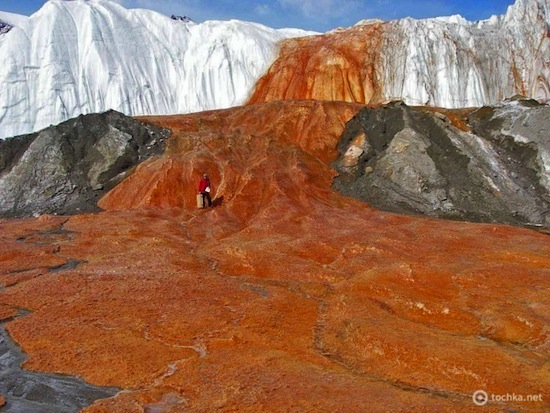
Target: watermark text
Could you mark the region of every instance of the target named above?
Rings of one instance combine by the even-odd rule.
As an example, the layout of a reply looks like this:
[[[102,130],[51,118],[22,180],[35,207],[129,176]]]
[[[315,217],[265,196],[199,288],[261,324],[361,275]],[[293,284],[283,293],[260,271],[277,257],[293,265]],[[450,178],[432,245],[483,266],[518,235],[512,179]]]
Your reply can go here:
[[[538,402],[543,402],[543,394],[531,394],[527,395],[511,393],[501,394],[491,394],[483,390],[478,390],[473,393],[472,398],[473,402],[478,406],[484,406],[490,403],[504,403],[509,402],[513,403]]]

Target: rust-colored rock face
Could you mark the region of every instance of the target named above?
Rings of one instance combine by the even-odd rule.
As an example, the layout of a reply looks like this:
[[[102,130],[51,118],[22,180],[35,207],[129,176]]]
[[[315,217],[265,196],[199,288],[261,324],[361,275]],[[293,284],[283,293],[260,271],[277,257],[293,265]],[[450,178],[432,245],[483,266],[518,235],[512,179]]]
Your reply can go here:
[[[338,32],[317,36],[287,40],[283,41],[278,58],[265,76],[259,80],[249,103],[258,103],[276,100],[311,99],[366,103],[380,102],[382,85],[376,75],[377,60],[384,26],[382,23],[355,27],[339,33]]]
[[[125,388],[114,398],[93,403],[85,412],[392,412],[543,412],[550,407],[549,335],[550,237],[533,231],[504,226],[461,223],[383,213],[329,190],[333,172],[327,165],[336,155],[334,148],[346,122],[361,108],[353,104],[311,102],[276,103],[186,116],[149,119],[174,130],[165,155],[147,162],[102,200],[106,212],[65,218],[56,217],[0,222],[0,276],[5,289],[0,293],[0,314],[9,318],[16,307],[33,311],[8,324],[8,331],[29,355],[25,368],[78,375],[95,384]],[[195,186],[203,171],[210,174],[217,206],[210,210],[195,210]],[[471,399],[477,389],[492,395],[536,396],[534,401],[492,401],[479,408]],[[68,261],[81,263],[73,268],[48,273],[48,269]]]

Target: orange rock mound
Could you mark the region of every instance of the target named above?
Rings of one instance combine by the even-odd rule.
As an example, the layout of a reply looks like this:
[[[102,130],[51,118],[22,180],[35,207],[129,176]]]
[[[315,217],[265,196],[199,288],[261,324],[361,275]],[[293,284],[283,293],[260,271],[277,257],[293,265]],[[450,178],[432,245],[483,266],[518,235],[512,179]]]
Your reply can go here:
[[[0,305],[7,317],[9,309],[24,308],[33,312],[8,324],[9,331],[29,355],[25,368],[79,375],[92,383],[126,388],[112,399],[97,402],[85,412],[385,412],[540,412],[550,407],[549,333],[550,237],[520,228],[444,221],[384,213],[329,190],[333,172],[328,165],[336,154],[334,148],[345,123],[361,106],[351,104],[315,102],[275,102],[269,104],[182,116],[147,118],[154,123],[174,129],[165,155],[145,163],[100,202],[106,213],[1,222],[0,279],[8,287],[0,293]],[[211,174],[217,206],[210,210],[195,210],[195,186],[204,170]],[[485,390],[490,395],[540,395],[541,400],[494,402],[479,408],[470,398],[475,390]],[[57,261],[70,259],[84,262],[73,270],[39,273]],[[33,271],[32,276],[19,278],[18,270]]]

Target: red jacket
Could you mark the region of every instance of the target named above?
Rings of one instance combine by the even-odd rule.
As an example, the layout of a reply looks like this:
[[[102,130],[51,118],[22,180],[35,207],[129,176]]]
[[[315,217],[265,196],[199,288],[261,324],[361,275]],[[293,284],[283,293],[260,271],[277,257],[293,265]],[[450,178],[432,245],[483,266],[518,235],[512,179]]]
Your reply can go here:
[[[198,190],[201,194],[202,193],[206,192],[206,188],[209,187],[210,187],[210,182],[208,178],[206,178],[202,177],[199,183]]]

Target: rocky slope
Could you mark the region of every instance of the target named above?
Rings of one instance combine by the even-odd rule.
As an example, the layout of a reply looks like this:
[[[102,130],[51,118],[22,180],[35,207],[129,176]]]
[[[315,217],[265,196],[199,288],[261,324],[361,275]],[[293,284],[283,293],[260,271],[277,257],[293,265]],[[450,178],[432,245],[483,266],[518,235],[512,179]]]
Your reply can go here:
[[[97,201],[125,177],[138,164],[151,156],[162,153],[164,149],[164,142],[170,131],[143,124],[117,112],[112,111],[101,114],[85,115],[45,129],[38,133],[0,141],[0,216],[18,217],[46,213],[58,213],[65,214],[97,211]]]
[[[548,300],[550,243],[548,236],[524,229],[494,225],[460,223],[380,212],[330,189],[334,172],[328,167],[347,122],[364,108],[358,105],[329,102],[275,102],[270,104],[184,116],[150,118],[156,125],[174,130],[163,157],[147,160],[100,202],[107,212],[69,217],[43,216],[37,219],[1,221],[0,231],[0,316],[10,318],[18,307],[27,309],[29,314],[7,324],[7,330],[28,355],[25,369],[81,376],[92,384],[126,389],[113,398],[93,403],[85,412],[205,412],[218,411],[261,412],[299,411],[364,412],[540,412],[548,409],[550,382],[548,373],[550,304]],[[211,174],[217,207],[207,211],[194,209],[194,187],[204,170]],[[482,389],[490,395],[539,395],[541,400],[492,402],[481,408],[472,402],[472,392]],[[71,262],[81,263],[74,268],[64,265]]]
[[[380,209],[398,212],[415,213],[447,218],[550,227],[550,141],[547,132],[550,128],[550,107],[532,101],[519,99],[494,108],[490,107],[470,111],[467,122],[471,125],[471,131],[464,131],[452,125],[451,120],[441,113],[410,108],[400,103],[385,107],[364,109],[348,124],[339,145],[340,156],[334,165],[340,174],[334,181],[334,187],[345,195],[357,197]]]
[[[468,22],[459,16],[421,20],[406,19],[388,22],[365,21],[350,29],[336,31],[313,37],[283,41],[280,54],[265,76],[260,79],[250,100],[255,103],[284,99],[344,100],[349,102],[376,103],[394,99],[402,99],[408,104],[456,108],[473,107],[497,103],[518,93],[546,101],[550,98],[550,40],[548,36],[548,25],[550,21],[550,6],[548,0],[517,0],[505,15],[478,22]]]

